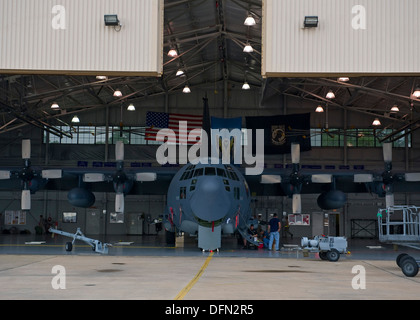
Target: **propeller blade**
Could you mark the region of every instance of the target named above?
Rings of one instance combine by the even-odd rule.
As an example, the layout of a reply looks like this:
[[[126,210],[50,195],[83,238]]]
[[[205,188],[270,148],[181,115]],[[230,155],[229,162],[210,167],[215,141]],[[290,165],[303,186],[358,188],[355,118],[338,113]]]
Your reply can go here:
[[[420,181],[420,173],[405,173],[405,181],[410,182],[416,182]]]
[[[28,139],[24,139],[26,140],[22,140],[22,159],[30,159],[31,153],[31,141]]]
[[[31,197],[30,190],[22,190],[21,199],[21,209],[24,210],[31,210]]]
[[[10,171],[0,171],[0,180],[5,180],[10,179],[11,173]]]
[[[383,155],[384,161],[388,163],[388,162],[392,162],[392,143],[384,143],[383,146]]]
[[[386,204],[386,208],[393,207],[394,205],[394,194],[392,193],[387,193],[385,197]]]
[[[371,174],[355,174],[354,177],[354,182],[357,183],[366,183],[373,182],[373,175]]]
[[[300,162],[300,144],[292,143],[291,146],[291,152],[292,164],[299,164]]]
[[[294,214],[300,214],[302,210],[301,203],[301,195],[299,194],[295,194],[293,195],[292,204],[292,210]]]
[[[265,184],[274,184],[281,183],[282,181],[282,179],[280,175],[261,175],[261,178],[260,183]]]
[[[47,179],[58,179],[62,178],[62,170],[58,169],[57,170],[53,169],[49,170],[42,170],[42,178]]]
[[[116,194],[115,203],[115,212],[122,213],[124,212],[124,194],[122,193],[118,193]]]
[[[124,143],[121,141],[117,141],[116,144],[115,148],[116,156],[116,161],[124,161]]]
[[[145,172],[141,173],[136,173],[136,181],[145,182],[156,181],[157,179],[157,174],[152,172]]]
[[[316,174],[311,176],[312,183],[331,183],[332,181],[332,175],[330,174]]]
[[[83,175],[83,181],[86,182],[101,182],[105,181],[105,177],[104,174],[96,173],[87,173]]]

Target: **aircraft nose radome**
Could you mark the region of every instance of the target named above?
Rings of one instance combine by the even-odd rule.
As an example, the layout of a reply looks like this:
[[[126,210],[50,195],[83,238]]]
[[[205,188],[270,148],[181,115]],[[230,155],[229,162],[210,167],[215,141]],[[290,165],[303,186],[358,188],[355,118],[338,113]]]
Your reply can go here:
[[[210,222],[219,220],[225,217],[228,213],[231,206],[231,200],[228,192],[226,192],[222,182],[219,177],[207,177],[199,180],[195,191],[190,200],[190,205],[193,212],[199,219]]]

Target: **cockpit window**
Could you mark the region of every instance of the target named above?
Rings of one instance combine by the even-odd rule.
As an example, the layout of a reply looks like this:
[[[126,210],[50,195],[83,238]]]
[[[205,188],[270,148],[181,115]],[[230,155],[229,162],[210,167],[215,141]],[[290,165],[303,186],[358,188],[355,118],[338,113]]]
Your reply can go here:
[[[227,177],[225,170],[224,170],[221,168],[217,168],[217,175],[223,177]]]
[[[198,168],[200,169],[195,170],[194,174],[194,178],[195,177],[203,175],[203,168]]]
[[[205,170],[205,175],[210,176],[216,175],[216,168],[212,167],[206,167]]]
[[[187,180],[191,178],[193,174],[193,171],[188,171],[185,177],[185,180]]]

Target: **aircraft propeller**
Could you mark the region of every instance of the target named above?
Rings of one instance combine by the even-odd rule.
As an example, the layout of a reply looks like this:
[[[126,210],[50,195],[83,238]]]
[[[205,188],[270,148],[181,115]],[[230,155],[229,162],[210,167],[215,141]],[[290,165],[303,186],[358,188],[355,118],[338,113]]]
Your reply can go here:
[[[133,185],[133,181],[144,182],[155,181],[157,177],[156,173],[152,172],[143,172],[137,173],[133,176],[126,173],[124,169],[124,143],[121,141],[117,141],[115,147],[115,152],[116,166],[117,170],[109,179],[105,174],[101,173],[85,173],[83,176],[83,182],[97,182],[112,181],[115,192],[115,213],[123,213],[125,208],[125,202],[124,198],[125,194],[129,193]]]
[[[31,210],[31,193],[35,193],[40,187],[42,183],[49,179],[58,179],[62,177],[62,169],[53,169],[41,170],[41,175],[39,172],[32,169],[30,160],[31,156],[31,143],[30,139],[23,139],[22,142],[22,158],[24,162],[24,167],[20,171],[16,170],[8,171],[0,171],[0,179],[3,180],[15,178],[19,178],[22,182],[21,205],[21,210]]]
[[[297,214],[302,213],[301,197],[301,193],[302,187],[304,183],[317,183],[321,184],[332,183],[332,174],[320,174],[302,175],[300,171],[300,144],[292,143],[291,146],[292,173],[287,177],[286,176],[284,180],[281,175],[261,175],[261,183],[265,184],[269,184],[282,183],[285,191],[292,199],[292,213]]]

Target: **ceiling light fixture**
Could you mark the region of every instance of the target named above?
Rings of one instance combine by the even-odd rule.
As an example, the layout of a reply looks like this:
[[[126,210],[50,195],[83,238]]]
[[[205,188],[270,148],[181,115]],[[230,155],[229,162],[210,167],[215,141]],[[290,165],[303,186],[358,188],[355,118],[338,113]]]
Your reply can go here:
[[[168,56],[173,57],[177,57],[178,55],[177,51],[173,48],[171,48],[168,53]]]
[[[243,50],[243,52],[249,53],[252,53],[254,51],[252,47],[248,41]]]
[[[250,90],[250,84],[249,86],[248,82],[245,81],[242,87],[243,90]]]
[[[377,118],[373,121],[372,125],[375,126],[380,126],[381,124],[380,120]]]
[[[319,113],[323,113],[324,111],[323,107],[320,105],[318,105],[315,111],[315,112]]]
[[[340,77],[339,76],[338,81],[343,82],[348,82],[350,80],[349,77]]]
[[[184,71],[181,69],[180,69],[176,72],[176,76],[180,76],[184,75]]]
[[[128,111],[135,111],[136,110],[134,105],[131,103],[127,108]]]
[[[244,25],[248,26],[252,26],[256,25],[256,21],[255,20],[251,14],[248,14],[248,15],[244,22]]]
[[[183,90],[183,93],[191,93],[191,91],[188,85],[186,85]]]
[[[122,96],[122,92],[118,89],[114,91],[113,96],[116,97],[121,97]]]
[[[59,109],[59,105],[55,102],[51,105],[51,109]]]
[[[326,98],[330,99],[334,99],[335,97],[335,95],[332,90],[331,90],[327,93]]]
[[[391,112],[399,112],[400,111],[397,105],[395,105],[391,108]]]
[[[96,76],[96,79],[99,80],[106,80],[109,78],[106,76],[102,76],[98,75],[100,76]]]
[[[416,98],[420,98],[420,87],[416,87],[415,91],[413,92],[413,96]]]
[[[80,121],[80,120],[76,114],[72,119],[72,121],[70,122],[75,123],[79,123]]]

